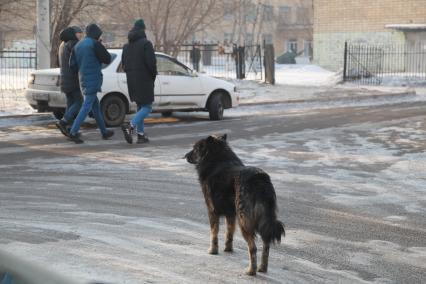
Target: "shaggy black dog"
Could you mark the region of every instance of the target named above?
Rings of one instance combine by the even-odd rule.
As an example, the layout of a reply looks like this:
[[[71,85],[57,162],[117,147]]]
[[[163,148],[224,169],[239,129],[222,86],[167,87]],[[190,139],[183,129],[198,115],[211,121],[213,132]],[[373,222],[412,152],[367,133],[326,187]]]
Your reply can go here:
[[[247,241],[250,264],[246,272],[249,275],[255,275],[256,271],[267,272],[270,243],[281,242],[281,235],[285,235],[283,223],[277,220],[276,214],[277,210],[275,191],[268,174],[258,168],[252,167],[246,167],[228,145],[225,133],[222,137],[213,136],[200,140],[193,146],[193,150],[184,156],[190,164],[195,164],[207,207],[211,230],[211,244],[209,254],[218,254],[218,242],[219,220],[220,216],[225,216],[227,228],[225,246],[225,252],[232,252],[233,248],[232,244],[236,218],[237,217],[243,237]],[[257,270],[256,243],[255,245],[256,232],[261,236],[263,243],[263,249],[260,267]]]

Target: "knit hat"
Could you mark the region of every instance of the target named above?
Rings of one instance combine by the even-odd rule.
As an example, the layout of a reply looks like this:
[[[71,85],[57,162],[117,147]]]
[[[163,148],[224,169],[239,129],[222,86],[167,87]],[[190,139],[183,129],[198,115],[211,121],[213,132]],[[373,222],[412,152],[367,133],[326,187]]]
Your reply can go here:
[[[134,26],[137,29],[141,29],[145,30],[146,27],[143,19],[139,19],[135,21]]]
[[[75,33],[83,33],[83,31],[80,27],[76,26],[72,26],[71,28],[73,29]]]

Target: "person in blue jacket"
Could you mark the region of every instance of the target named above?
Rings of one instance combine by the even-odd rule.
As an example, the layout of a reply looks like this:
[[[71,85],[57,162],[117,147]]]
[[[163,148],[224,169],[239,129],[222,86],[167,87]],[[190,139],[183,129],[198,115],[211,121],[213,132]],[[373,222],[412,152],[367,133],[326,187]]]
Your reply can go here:
[[[70,60],[70,67],[75,70],[78,70],[80,88],[84,96],[84,102],[69,132],[69,139],[78,144],[85,142],[81,138],[78,130],[91,110],[92,112],[103,139],[108,139],[114,135],[113,131],[107,129],[100,109],[100,104],[97,95],[101,90],[103,80],[102,69],[102,64],[109,64],[111,61],[111,56],[104,46],[102,44],[100,38],[102,34],[102,31],[95,23],[87,25],[86,30],[86,37],[76,44],[73,50]]]

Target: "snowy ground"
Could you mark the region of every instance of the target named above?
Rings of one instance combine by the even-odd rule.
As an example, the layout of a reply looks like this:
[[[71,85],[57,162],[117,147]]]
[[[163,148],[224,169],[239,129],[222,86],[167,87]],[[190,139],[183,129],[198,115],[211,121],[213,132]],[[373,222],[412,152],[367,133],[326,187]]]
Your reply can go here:
[[[235,113],[222,122],[210,122],[204,117],[187,120],[178,116],[174,123],[158,123],[152,119],[146,128],[152,140],[151,145],[127,145],[119,132],[111,141],[100,140],[97,130],[88,125],[84,129],[85,145],[71,144],[63,138],[50,121],[27,125],[20,123],[0,127],[0,168],[4,174],[0,176],[0,248],[67,276],[86,281],[95,279],[109,283],[378,283],[423,283],[426,279],[426,181],[423,173],[426,168],[426,123],[423,102],[393,106],[338,108],[280,109],[263,109],[261,113]],[[208,228],[206,211],[193,166],[181,159],[195,140],[213,133],[228,133],[231,145],[246,164],[261,167],[271,174],[277,193],[280,218],[286,223],[287,235],[282,244],[271,249],[270,271],[253,278],[244,275],[243,270],[247,263],[246,247],[240,233],[236,233],[234,254],[208,255]],[[223,225],[219,243],[223,249]]]

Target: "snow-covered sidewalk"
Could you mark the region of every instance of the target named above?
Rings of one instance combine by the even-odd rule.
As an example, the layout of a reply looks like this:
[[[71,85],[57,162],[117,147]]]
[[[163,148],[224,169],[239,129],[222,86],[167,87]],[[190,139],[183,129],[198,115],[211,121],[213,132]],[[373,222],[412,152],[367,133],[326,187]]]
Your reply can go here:
[[[315,65],[290,65],[276,64],[276,84],[272,85],[257,81],[245,80],[228,80],[237,85],[240,96],[240,106],[248,105],[280,103],[307,102],[337,100],[354,100],[366,98],[370,99],[385,96],[393,97],[398,96],[398,98],[404,97],[411,98],[415,96],[416,90],[412,88],[404,87],[380,86],[362,86],[355,84],[340,84],[342,75],[341,72],[331,72]],[[0,90],[0,116],[27,114],[31,114],[35,112],[28,104],[25,99],[23,90],[18,91]],[[426,89],[420,89],[420,93],[426,98]]]

